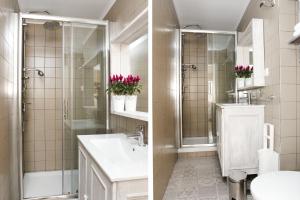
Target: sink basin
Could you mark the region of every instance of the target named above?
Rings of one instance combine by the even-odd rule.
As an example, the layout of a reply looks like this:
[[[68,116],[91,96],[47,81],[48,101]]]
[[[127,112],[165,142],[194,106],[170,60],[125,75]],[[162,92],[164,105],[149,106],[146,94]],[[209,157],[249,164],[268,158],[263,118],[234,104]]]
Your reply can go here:
[[[80,142],[86,149],[90,154],[95,161],[102,169],[106,174],[111,181],[131,180],[136,179],[147,178],[147,146],[139,146],[137,142],[132,139],[128,139],[126,135],[122,133],[118,134],[112,134],[90,135],[83,135],[77,136]]]
[[[250,107],[256,106],[254,107],[261,106],[265,106],[263,105],[258,105],[243,103],[220,103],[215,105],[218,105],[216,106],[223,107],[231,107],[229,106],[234,107],[243,107],[247,106]]]
[[[243,103],[222,103],[218,105],[227,106],[249,106],[249,104]]]

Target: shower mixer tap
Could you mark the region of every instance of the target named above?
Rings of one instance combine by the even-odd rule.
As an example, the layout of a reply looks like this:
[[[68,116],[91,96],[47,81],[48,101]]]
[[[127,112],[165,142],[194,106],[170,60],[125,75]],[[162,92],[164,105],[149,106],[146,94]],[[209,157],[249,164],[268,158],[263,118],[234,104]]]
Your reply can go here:
[[[43,77],[44,76],[44,72],[38,69],[30,68],[24,68],[23,70],[24,72],[33,71],[37,71],[39,76]],[[29,77],[28,76],[24,76],[24,79],[29,79]]]

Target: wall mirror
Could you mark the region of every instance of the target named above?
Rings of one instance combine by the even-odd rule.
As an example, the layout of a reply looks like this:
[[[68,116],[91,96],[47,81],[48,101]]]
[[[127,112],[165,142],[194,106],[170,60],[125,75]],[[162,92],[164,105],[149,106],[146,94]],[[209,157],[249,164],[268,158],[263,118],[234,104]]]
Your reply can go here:
[[[246,28],[243,32],[238,32],[237,48],[237,52],[236,65],[242,65],[247,66],[249,65],[254,67],[254,71],[252,77],[252,83],[250,87],[261,87],[265,86],[265,82],[264,49],[264,38],[263,23],[263,19],[252,19]]]

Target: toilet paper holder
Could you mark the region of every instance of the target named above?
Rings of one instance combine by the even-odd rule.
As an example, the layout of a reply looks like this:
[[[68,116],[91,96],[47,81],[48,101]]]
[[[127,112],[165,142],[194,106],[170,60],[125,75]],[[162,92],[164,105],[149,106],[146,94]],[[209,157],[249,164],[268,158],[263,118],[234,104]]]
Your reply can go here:
[[[274,150],[274,125],[269,123],[265,123],[264,125],[264,129],[263,144],[263,148],[266,149]]]
[[[274,125],[273,125],[269,123],[265,123],[264,126],[263,145],[263,149],[258,150],[258,156],[259,166],[258,173],[259,175],[270,172],[274,171],[278,171],[280,167],[279,162],[279,155],[278,153],[274,151]]]

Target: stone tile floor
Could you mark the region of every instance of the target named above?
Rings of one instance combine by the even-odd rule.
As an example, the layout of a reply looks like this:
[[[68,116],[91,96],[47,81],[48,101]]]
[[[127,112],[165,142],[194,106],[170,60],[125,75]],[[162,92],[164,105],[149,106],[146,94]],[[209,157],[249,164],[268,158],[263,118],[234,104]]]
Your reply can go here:
[[[222,178],[220,166],[217,157],[194,157],[190,158],[179,158],[175,166],[163,199],[164,200],[229,200],[228,189],[226,179]],[[247,200],[252,200],[252,198],[249,194]]]

